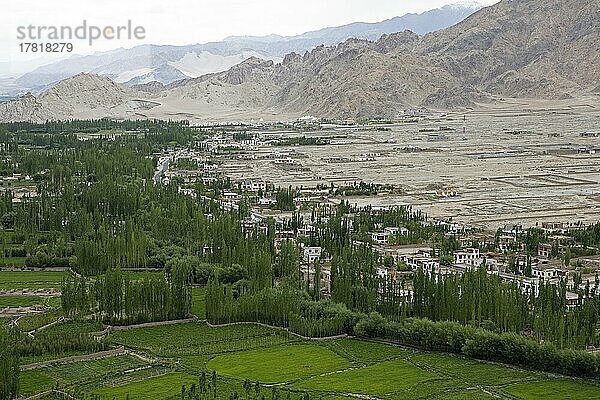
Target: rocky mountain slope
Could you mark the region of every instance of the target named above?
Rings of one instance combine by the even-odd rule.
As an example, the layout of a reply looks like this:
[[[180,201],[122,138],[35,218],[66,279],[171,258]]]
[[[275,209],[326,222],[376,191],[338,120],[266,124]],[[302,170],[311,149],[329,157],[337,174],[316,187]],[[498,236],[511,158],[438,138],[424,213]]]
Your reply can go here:
[[[62,81],[38,97],[28,94],[14,100],[0,103],[0,119],[5,122],[24,121],[43,122],[47,120],[61,120],[73,118],[83,119],[92,118],[132,116],[137,112],[146,110],[156,105],[147,101],[135,99],[137,92],[123,85],[114,82],[107,78],[92,74],[80,74]]]
[[[417,51],[424,57],[428,57],[468,85],[472,85],[488,92],[507,96],[524,97],[560,98],[591,89],[600,82],[600,0],[504,0],[494,6],[484,9],[456,26],[426,36],[419,45]]]
[[[562,99],[593,92],[600,82],[600,2],[596,0],[504,0],[494,6],[483,9],[456,26],[421,37],[408,31],[384,36],[379,41],[349,40],[335,47],[321,46],[303,55],[291,53],[279,64],[253,62],[245,64],[242,75],[234,69],[210,78],[231,85],[253,82],[277,87],[276,93],[263,101],[266,108],[328,116],[393,116],[407,107],[424,106],[439,108],[466,107],[498,97],[520,97],[550,99]],[[189,80],[178,85],[193,87],[195,80]]]
[[[596,0],[503,0],[494,6],[481,10],[456,26],[423,36],[408,31],[385,35],[376,41],[352,39],[332,47],[320,46],[304,54],[290,53],[279,63],[252,57],[226,71],[183,80],[167,85],[144,85],[145,93],[104,82],[102,87],[117,93],[106,94],[108,100],[99,100],[103,106],[94,108],[79,95],[76,100],[44,94],[33,103],[43,103],[52,117],[68,114],[62,102],[91,111],[107,110],[113,113],[125,110],[131,116],[201,118],[214,115],[296,115],[309,113],[316,116],[353,117],[394,116],[406,108],[420,106],[442,109],[472,106],[480,102],[495,101],[502,97],[524,97],[540,99],[563,99],[597,92],[600,85],[600,2]],[[3,120],[18,118],[21,112],[30,109],[33,100],[29,97],[12,106],[0,105],[0,116]],[[43,114],[38,105],[38,111],[21,115],[26,119],[31,115],[40,119]],[[99,98],[105,94],[99,89],[92,94]],[[145,103],[134,100],[142,97],[154,103]],[[50,108],[51,97],[55,104]]]

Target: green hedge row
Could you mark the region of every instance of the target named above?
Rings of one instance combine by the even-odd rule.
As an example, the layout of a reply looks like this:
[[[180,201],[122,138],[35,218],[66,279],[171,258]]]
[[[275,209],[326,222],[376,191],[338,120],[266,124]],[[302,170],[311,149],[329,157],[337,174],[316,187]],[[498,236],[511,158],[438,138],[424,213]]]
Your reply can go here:
[[[499,362],[526,367],[536,370],[572,376],[596,379],[600,378],[600,357],[584,351],[568,350],[560,350],[550,343],[541,343],[521,335],[513,333],[497,333],[469,326],[465,326],[451,322],[434,322],[424,319],[407,319],[401,322],[390,322],[377,313],[372,313],[357,323],[354,329],[356,335],[360,337],[386,339],[402,344],[429,350],[442,351],[459,354],[478,359]]]

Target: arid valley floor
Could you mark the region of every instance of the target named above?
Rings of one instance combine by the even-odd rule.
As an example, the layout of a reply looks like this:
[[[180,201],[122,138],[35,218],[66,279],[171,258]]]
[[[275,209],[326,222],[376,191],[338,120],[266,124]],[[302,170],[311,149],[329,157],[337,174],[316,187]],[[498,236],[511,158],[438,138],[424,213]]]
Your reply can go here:
[[[329,145],[276,147],[260,144],[248,155],[223,158],[222,170],[235,179],[264,179],[283,186],[309,186],[359,182],[400,185],[402,191],[368,198],[357,197],[347,198],[352,204],[380,206],[410,204],[434,217],[451,217],[455,220],[484,228],[494,229],[506,223],[521,223],[526,226],[541,220],[550,220],[594,222],[600,213],[598,192],[600,188],[600,138],[594,134],[600,132],[600,110],[589,102],[557,102],[554,107],[543,104],[510,104],[463,112],[431,114],[415,121],[368,127],[344,126],[336,125],[316,131],[264,130],[261,135],[265,139],[278,139],[302,136],[329,139]],[[290,158],[293,166],[273,163],[273,158]]]

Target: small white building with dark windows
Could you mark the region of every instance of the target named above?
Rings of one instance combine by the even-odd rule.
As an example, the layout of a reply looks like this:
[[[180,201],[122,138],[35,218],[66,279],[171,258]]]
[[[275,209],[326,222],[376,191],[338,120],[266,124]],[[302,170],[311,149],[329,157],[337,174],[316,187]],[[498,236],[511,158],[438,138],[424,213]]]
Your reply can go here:
[[[303,250],[303,259],[304,261],[309,263],[310,264],[314,263],[317,259],[320,259],[322,252],[322,248],[320,247],[305,247]]]

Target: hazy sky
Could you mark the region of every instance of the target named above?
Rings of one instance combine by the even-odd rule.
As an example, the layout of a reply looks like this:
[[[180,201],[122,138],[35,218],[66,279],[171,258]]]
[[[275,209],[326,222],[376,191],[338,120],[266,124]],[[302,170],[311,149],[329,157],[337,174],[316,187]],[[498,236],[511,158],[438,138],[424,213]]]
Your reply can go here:
[[[86,41],[73,40],[75,54],[85,54],[146,43],[163,44],[189,44],[220,40],[229,35],[265,35],[270,34],[291,35],[328,26],[334,26],[357,21],[374,22],[411,12],[420,12],[457,2],[458,0],[218,0],[55,0],[50,1],[36,0],[3,0],[0,18],[0,63],[14,63],[34,58],[41,58],[41,54],[22,54],[19,44],[27,40],[17,40],[17,27],[30,25],[43,26],[70,26],[74,28],[80,25],[85,18],[89,24],[101,27],[125,25],[131,19],[133,26],[144,26],[146,40],[98,40],[90,47]],[[491,5],[499,0],[477,0],[481,4]]]

